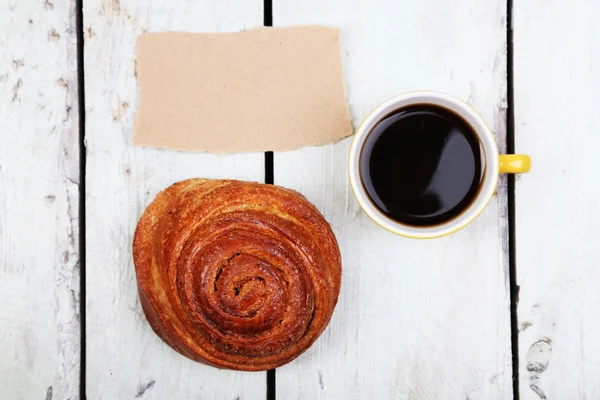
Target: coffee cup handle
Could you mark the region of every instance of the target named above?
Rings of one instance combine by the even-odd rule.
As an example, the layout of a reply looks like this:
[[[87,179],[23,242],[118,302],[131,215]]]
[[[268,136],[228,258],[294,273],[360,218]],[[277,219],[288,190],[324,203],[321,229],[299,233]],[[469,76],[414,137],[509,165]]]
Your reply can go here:
[[[530,171],[531,165],[531,159],[528,155],[516,154],[505,154],[503,155],[499,155],[499,171],[501,174],[510,173],[525,173]]]

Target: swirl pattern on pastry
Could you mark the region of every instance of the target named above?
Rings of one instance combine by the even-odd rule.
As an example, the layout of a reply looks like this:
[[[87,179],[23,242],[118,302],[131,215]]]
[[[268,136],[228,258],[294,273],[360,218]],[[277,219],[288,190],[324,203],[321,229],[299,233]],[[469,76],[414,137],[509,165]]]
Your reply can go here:
[[[271,185],[236,181],[193,179],[176,183],[159,194],[142,215],[136,230],[133,245],[133,253],[141,305],[154,331],[175,350],[194,360],[222,368],[253,371],[271,369],[291,361],[311,346],[328,324],[338,299],[341,281],[341,259],[337,242],[329,225],[317,209],[302,196],[291,190]]]

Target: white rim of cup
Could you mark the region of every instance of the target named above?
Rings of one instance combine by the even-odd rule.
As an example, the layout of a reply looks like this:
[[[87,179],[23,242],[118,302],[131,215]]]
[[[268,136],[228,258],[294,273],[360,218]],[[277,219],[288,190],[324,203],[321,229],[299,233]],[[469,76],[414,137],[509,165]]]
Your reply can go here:
[[[460,230],[474,220],[484,209],[492,198],[496,188],[499,174],[498,151],[494,135],[478,112],[461,100],[444,93],[432,91],[416,91],[399,95],[390,99],[373,110],[365,119],[356,131],[350,150],[349,159],[349,176],[352,189],[357,200],[362,208],[371,219],[379,225],[391,232],[405,237],[421,239],[441,237]],[[365,190],[360,175],[360,157],[365,140],[376,125],[384,118],[398,109],[412,105],[422,104],[436,105],[447,109],[462,117],[474,130],[478,136],[484,154],[484,169],[481,184],[478,192],[470,206],[457,216],[448,221],[432,226],[421,227],[403,224],[388,217],[375,205]]]

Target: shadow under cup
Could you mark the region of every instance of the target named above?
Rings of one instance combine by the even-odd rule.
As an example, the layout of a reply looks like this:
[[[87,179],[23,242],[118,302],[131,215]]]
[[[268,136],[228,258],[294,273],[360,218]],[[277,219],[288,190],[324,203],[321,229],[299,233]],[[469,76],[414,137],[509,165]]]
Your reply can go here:
[[[417,227],[432,227],[452,221],[470,207],[480,190],[486,169],[484,151],[476,131],[466,120],[452,110],[438,105],[424,103],[405,106],[392,111],[375,124],[366,137],[360,151],[359,164],[361,183],[371,203],[386,217],[400,224]]]

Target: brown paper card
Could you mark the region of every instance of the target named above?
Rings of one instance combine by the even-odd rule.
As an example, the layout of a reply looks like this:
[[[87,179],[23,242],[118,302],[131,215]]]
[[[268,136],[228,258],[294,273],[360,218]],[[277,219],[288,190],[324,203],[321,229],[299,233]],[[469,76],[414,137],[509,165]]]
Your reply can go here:
[[[236,33],[152,33],[139,36],[136,45],[137,71],[140,88],[140,103],[135,125],[134,144],[181,150],[203,150],[218,153],[296,149],[303,146],[320,145],[338,140],[352,133],[349,110],[346,102],[341,61],[339,29],[315,26],[283,28],[262,28]]]

